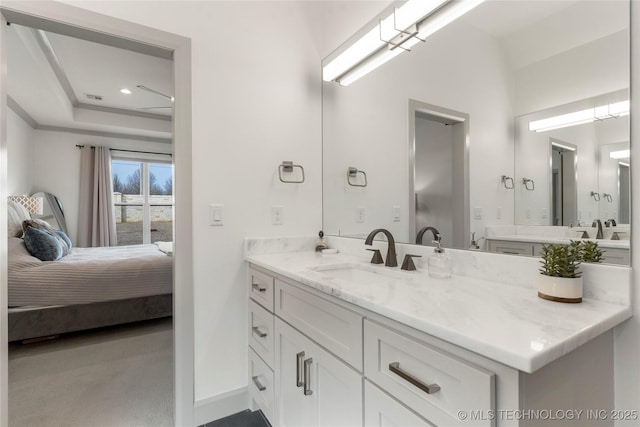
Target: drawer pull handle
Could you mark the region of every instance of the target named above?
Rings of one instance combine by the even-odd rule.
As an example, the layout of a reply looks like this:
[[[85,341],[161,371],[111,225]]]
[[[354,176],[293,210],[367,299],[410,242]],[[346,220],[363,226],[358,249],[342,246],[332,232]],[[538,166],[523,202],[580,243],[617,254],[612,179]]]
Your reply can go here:
[[[428,394],[433,394],[439,391],[441,387],[437,384],[428,385],[417,379],[406,372],[400,369],[399,362],[394,362],[389,364],[389,370],[425,392]]]
[[[252,329],[253,333],[257,335],[258,337],[263,338],[267,336],[268,335],[267,332],[262,331],[259,326],[253,326]]]
[[[257,283],[252,283],[252,288],[253,290],[257,290],[259,292],[265,292],[267,291],[267,287],[266,286],[262,287]]]
[[[313,360],[314,359],[310,358],[304,361],[304,395],[307,396],[314,394],[310,387],[310,367]]]
[[[302,380],[302,375],[303,377],[302,370],[303,361],[305,354],[304,350],[303,352],[296,353],[296,386],[301,388],[304,384]]]
[[[252,378],[253,382],[259,391],[263,391],[266,390],[267,387],[263,385],[262,384],[259,380],[258,376],[253,376]]]

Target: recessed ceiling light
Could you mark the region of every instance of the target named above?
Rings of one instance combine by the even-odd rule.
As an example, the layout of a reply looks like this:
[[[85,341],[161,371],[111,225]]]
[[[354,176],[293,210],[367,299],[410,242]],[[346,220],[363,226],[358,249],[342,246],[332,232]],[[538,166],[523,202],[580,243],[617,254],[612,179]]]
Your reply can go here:
[[[127,94],[127,95],[132,93],[131,90],[127,89],[128,88],[124,88],[120,90],[121,93],[126,94]]]

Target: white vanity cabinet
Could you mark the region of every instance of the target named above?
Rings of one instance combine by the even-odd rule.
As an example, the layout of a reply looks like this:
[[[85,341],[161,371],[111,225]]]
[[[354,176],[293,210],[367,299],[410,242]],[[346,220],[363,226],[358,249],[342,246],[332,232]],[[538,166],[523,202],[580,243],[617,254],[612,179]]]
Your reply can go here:
[[[270,284],[271,297],[258,289],[255,295],[271,307],[266,307],[255,300],[250,291],[249,316],[249,387],[254,409],[261,409],[274,427],[391,427],[453,426],[498,427],[567,426],[562,420],[535,419],[535,415],[592,409],[609,410],[613,409],[613,333],[609,330],[562,357],[529,374],[408,326],[399,322],[259,267],[249,265],[250,289],[255,289],[253,278],[259,277],[262,283]],[[609,419],[580,419],[580,426],[614,426]]]
[[[532,256],[539,256],[542,245],[537,243],[496,240],[491,240],[487,239],[488,251],[497,253],[521,255]]]
[[[277,399],[274,424],[283,427],[324,426],[345,427],[362,426],[362,402],[363,398],[361,374],[312,341],[280,319],[276,317],[276,335],[277,361],[275,385]]]

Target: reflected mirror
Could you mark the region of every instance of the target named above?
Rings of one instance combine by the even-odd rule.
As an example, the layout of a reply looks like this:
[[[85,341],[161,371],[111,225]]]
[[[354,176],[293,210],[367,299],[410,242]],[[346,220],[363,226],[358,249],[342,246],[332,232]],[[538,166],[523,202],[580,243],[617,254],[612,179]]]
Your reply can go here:
[[[53,194],[46,192],[39,192],[32,194],[32,197],[43,198],[43,215],[34,215],[35,218],[41,219],[47,222],[55,229],[62,230],[65,234],[69,235],[67,228],[62,202]]]
[[[629,99],[629,1],[561,1],[546,2],[534,1],[486,1],[415,46],[345,87],[333,82],[323,82],[323,229],[329,235],[363,238],[374,228],[387,228],[400,243],[415,243],[418,228],[432,225],[441,232],[446,247],[471,248],[476,241],[481,250],[494,250],[491,240],[530,236],[533,243],[543,243],[546,235],[565,239],[576,237],[578,224],[590,235],[594,219],[615,221],[623,241],[629,218],[628,161],[613,161],[607,154],[629,144],[628,116],[616,113],[596,117],[589,131],[574,135],[583,128],[536,132],[527,130],[529,122],[595,107],[610,106]],[[324,66],[392,11],[392,4],[322,62]],[[366,173],[367,186],[353,186],[349,180],[349,167]],[[462,134],[460,146],[450,134]],[[524,254],[537,255],[534,245]],[[600,201],[594,200],[591,192],[599,194]],[[537,146],[526,141],[536,138]],[[468,131],[460,132],[462,122]]]

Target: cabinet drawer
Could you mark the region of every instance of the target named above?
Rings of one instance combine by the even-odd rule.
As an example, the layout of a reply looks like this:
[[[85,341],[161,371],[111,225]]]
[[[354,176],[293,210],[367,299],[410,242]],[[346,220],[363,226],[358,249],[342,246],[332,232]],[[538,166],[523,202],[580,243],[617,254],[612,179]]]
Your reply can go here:
[[[525,243],[506,241],[496,241],[492,240],[488,242],[489,249],[490,252],[494,252],[508,254],[514,254],[532,256],[534,255],[534,245],[530,243]]]
[[[249,391],[252,398],[255,403],[263,412],[272,423],[274,411],[274,400],[275,396],[274,385],[274,373],[254,351],[250,347],[249,352]]]
[[[458,411],[484,411],[495,410],[495,381],[494,374],[476,366],[472,365],[444,352],[375,323],[365,320],[364,348],[365,352],[365,376],[370,380],[429,421],[437,425],[448,426],[462,425],[491,426],[491,420],[483,420],[476,422],[469,420],[461,421],[458,417]]]
[[[364,426],[367,427],[433,427],[433,425],[424,420],[388,395],[369,382],[365,380],[364,399],[365,403]]]
[[[273,312],[274,290],[274,278],[262,272],[250,267],[249,270],[249,296],[268,310]]]
[[[362,371],[362,316],[349,310],[282,281],[276,279],[276,296],[275,311],[278,316],[289,323],[359,371]]]
[[[630,263],[630,254],[629,250],[625,249],[611,248],[601,248],[603,252],[603,262],[612,264],[629,265]]]
[[[274,323],[273,315],[262,307],[253,301],[249,299],[249,344],[269,366],[273,367],[274,359]]]

